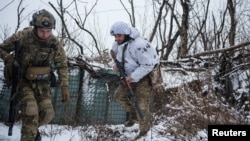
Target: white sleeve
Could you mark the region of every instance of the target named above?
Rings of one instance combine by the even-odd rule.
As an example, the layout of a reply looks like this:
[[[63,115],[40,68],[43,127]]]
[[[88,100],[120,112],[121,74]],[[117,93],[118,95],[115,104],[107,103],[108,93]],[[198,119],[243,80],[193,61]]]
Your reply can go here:
[[[152,47],[151,47],[150,43],[146,42],[143,47],[139,48],[138,50],[138,47],[135,54],[137,58],[137,63],[140,65],[134,70],[135,71],[131,73],[131,77],[133,78],[135,82],[137,82],[145,76],[150,72],[152,71],[155,65],[159,63],[159,58],[157,54],[155,49]]]

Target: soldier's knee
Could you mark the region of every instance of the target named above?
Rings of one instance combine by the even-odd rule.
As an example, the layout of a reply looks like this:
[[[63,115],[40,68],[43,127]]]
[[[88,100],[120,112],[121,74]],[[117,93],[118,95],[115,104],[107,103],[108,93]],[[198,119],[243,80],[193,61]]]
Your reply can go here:
[[[54,111],[53,106],[51,102],[52,101],[48,99],[46,100],[45,100],[40,103],[41,108],[40,119],[40,123],[38,124],[42,125],[47,124],[53,119],[55,114]]]
[[[53,107],[50,107],[46,109],[43,111],[43,117],[41,119],[39,124],[42,125],[47,124],[51,121],[53,120],[54,116],[54,112]]]
[[[36,126],[34,127],[38,126],[38,106],[36,102],[32,99],[25,99],[27,100],[23,103],[22,108],[21,119],[23,123],[24,127],[27,126],[32,126],[30,127]]]
[[[128,101],[128,95],[126,93],[120,92],[115,92],[114,97],[117,99],[115,100],[122,101]]]
[[[20,100],[22,108],[22,115],[25,116],[30,116],[30,117],[34,116],[38,116],[38,106],[36,101],[34,95],[33,91],[28,87],[25,87],[21,88],[20,92],[19,92],[21,100]]]
[[[36,102],[32,100],[28,100],[25,108],[25,114],[29,116],[33,116],[38,115],[38,107]]]
[[[114,95],[115,98],[118,99],[119,99],[119,93],[115,92]]]

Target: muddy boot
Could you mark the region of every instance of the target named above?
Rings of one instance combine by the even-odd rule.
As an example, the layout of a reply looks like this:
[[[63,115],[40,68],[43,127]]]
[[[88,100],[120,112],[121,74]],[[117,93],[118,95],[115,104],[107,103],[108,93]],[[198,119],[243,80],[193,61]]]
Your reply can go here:
[[[147,133],[147,131],[143,131],[139,133],[140,134],[136,136],[135,139],[136,140],[137,140],[146,135]]]
[[[136,114],[131,114],[131,116],[129,120],[124,123],[125,128],[126,127],[130,127],[134,125],[134,124],[138,122],[138,119]]]
[[[41,137],[39,130],[37,130],[37,134],[35,140],[33,141],[41,141],[42,140]]]

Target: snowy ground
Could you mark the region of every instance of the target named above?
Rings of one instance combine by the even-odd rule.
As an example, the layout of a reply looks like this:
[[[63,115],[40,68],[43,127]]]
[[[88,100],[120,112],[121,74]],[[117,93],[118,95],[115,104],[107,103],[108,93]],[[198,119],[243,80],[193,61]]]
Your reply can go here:
[[[102,138],[106,135],[104,134],[105,135],[96,134],[95,129],[94,127],[89,126],[87,130],[85,127],[77,127],[73,128],[68,126],[67,127],[63,126],[53,125],[47,125],[39,128],[39,129],[42,133],[42,141],[88,141],[96,140],[97,137]],[[115,130],[113,131],[117,131],[117,139],[114,140],[120,141],[122,137],[122,141],[127,137],[127,141],[133,140],[138,133],[138,124],[135,124],[134,126],[126,128],[122,125],[110,125],[109,128]],[[6,126],[2,123],[0,123],[0,141],[19,141],[20,139],[20,131],[21,127],[20,123],[16,123],[13,129],[13,134],[12,136],[8,136],[8,127]],[[158,134],[161,129],[165,129],[161,125],[157,125],[152,128],[151,129],[146,136],[142,138],[137,141],[171,141],[173,137],[172,137],[168,135],[160,135]],[[105,139],[100,139],[103,140]]]

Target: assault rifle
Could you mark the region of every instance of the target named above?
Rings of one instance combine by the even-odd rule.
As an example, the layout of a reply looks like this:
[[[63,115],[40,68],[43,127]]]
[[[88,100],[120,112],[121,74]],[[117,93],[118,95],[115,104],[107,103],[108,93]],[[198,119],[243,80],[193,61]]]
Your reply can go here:
[[[12,72],[12,76],[11,81],[12,81],[10,101],[9,114],[8,123],[9,125],[8,136],[12,136],[12,131],[15,121],[16,117],[16,113],[17,99],[15,98],[16,96],[16,92],[19,76],[19,69],[18,64],[16,60],[16,56],[17,50],[18,42],[16,39],[15,44],[14,60]]]
[[[136,98],[135,94],[132,89],[130,85],[126,80],[127,75],[126,74],[124,68],[120,62],[116,59],[113,52],[111,52],[112,58],[113,58],[115,62],[117,67],[118,67],[120,74],[120,78],[125,84],[129,89],[131,95],[133,96],[134,100],[135,108],[138,113],[140,118],[142,119],[143,117],[143,115],[140,108]]]

